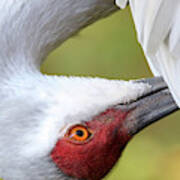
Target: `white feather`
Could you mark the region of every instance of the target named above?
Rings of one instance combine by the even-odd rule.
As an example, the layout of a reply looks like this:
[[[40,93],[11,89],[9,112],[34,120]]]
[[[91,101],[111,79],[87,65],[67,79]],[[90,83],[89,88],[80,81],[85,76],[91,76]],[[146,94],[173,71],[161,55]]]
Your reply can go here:
[[[156,76],[163,76],[169,87],[177,104],[180,107],[180,73],[180,1],[178,0],[134,0],[130,0],[130,4],[134,20],[136,27],[138,39],[143,49],[152,71]]]
[[[116,5],[120,7],[121,8],[125,8],[127,4],[128,0],[115,0]]]

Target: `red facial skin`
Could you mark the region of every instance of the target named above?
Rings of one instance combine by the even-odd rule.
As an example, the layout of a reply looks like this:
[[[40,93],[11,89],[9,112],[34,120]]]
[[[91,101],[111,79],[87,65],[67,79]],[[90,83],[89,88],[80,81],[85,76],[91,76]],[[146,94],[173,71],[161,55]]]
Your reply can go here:
[[[79,179],[96,180],[100,180],[108,173],[119,158],[125,146],[130,139],[131,138],[123,124],[124,121],[128,113],[122,111],[118,109],[110,109],[96,117],[91,121],[84,124],[92,132],[92,136],[88,141],[78,143],[66,137],[59,139],[55,147],[51,153],[51,157],[55,164],[59,167],[61,171],[68,175]]]

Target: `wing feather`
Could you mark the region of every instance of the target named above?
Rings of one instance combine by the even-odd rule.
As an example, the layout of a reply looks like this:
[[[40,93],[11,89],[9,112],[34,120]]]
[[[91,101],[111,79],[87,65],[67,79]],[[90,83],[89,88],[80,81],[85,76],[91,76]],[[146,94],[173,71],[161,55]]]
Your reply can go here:
[[[163,76],[169,87],[172,93],[175,100],[180,107],[180,73],[180,0],[145,0],[147,1],[141,0],[130,0],[130,4],[132,13],[135,23],[139,41],[143,49],[151,69],[154,75],[159,76],[159,75]]]
[[[169,46],[170,50],[174,55],[177,59],[178,58],[180,57],[180,3],[178,3],[177,8],[175,12],[175,17],[174,17],[172,26],[170,35],[169,40]]]
[[[128,0],[115,0],[116,5],[123,9],[124,8],[126,7]]]
[[[160,44],[164,41],[168,34],[171,28],[173,22],[174,14],[176,8],[176,4],[172,2],[176,0],[158,0],[160,1],[154,0],[149,1],[139,0],[130,0],[130,3],[133,16],[136,25],[138,36],[139,41],[143,47],[144,51],[151,54],[156,52]]]

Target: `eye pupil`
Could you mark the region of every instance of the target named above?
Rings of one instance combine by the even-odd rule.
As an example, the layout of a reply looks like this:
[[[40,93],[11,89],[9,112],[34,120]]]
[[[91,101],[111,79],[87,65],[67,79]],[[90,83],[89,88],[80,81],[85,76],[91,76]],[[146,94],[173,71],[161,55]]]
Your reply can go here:
[[[77,136],[82,137],[84,134],[85,133],[81,130],[77,130],[76,133]]]
[[[90,130],[85,126],[81,125],[77,125],[73,127],[72,127],[65,136],[68,136],[69,137],[71,141],[81,142],[85,142],[86,141],[90,138],[92,134]]]

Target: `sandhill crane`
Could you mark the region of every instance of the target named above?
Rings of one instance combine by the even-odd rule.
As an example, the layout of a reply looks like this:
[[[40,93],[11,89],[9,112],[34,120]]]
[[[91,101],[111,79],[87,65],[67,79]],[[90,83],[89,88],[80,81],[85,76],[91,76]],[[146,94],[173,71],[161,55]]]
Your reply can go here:
[[[79,179],[98,180],[108,173],[120,156],[124,148],[131,138],[139,131],[153,122],[178,109],[168,90],[166,85],[161,78],[150,79],[137,81],[130,81],[108,80],[97,78],[67,77],[47,76],[40,73],[39,69],[41,64],[48,53],[82,28],[92,23],[98,19],[116,11],[117,9],[112,0],[33,0],[29,1],[25,0],[0,0],[0,34],[0,95],[1,99],[0,104],[0,177],[6,180],[56,180]]]

